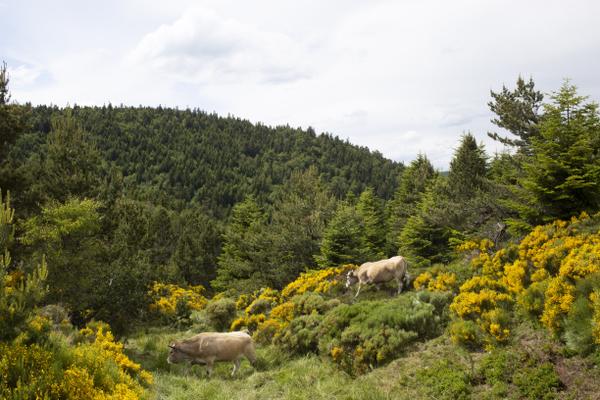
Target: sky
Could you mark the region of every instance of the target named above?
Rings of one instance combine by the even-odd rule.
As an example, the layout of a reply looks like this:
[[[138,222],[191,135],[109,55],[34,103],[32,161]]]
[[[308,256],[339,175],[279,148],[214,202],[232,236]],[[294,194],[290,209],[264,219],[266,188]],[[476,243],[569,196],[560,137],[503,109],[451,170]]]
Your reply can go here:
[[[491,90],[498,91],[505,85],[512,89],[518,76],[533,77],[537,88],[550,95],[567,78],[594,101],[600,100],[600,2],[593,0],[554,1],[432,0],[301,0],[181,0],[159,1],[129,0],[84,1],[0,0],[0,59],[8,63],[12,99],[21,103],[68,105],[138,105],[195,108],[270,125],[290,125],[328,133],[380,152],[389,159],[409,163],[419,152],[425,153],[437,169],[446,170],[462,134],[470,132],[484,144],[489,155],[505,149],[487,137],[486,132],[496,130],[488,106]]]

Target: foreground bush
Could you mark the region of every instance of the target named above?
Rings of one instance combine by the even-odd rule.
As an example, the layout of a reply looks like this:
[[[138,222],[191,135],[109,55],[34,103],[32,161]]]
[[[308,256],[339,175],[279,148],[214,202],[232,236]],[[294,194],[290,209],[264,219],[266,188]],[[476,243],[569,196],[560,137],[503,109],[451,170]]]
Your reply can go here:
[[[370,369],[384,364],[397,357],[409,344],[421,339],[430,338],[440,333],[442,328],[440,318],[435,312],[435,307],[431,304],[419,300],[414,296],[405,295],[393,299],[382,301],[365,301],[350,305],[343,304],[333,309],[325,315],[319,327],[319,350],[321,354],[330,356],[332,360],[346,370],[353,373],[363,373]]]
[[[457,318],[451,329],[455,341],[464,344],[469,341],[471,346],[492,346],[507,341],[511,334],[511,318],[515,311],[530,318],[546,327],[554,336],[563,339],[571,349],[579,353],[589,353],[600,343],[600,240],[600,214],[590,218],[586,213],[568,222],[558,220],[550,224],[537,227],[518,244],[493,252],[489,246],[483,246],[479,255],[473,259],[472,264],[475,270],[475,276],[464,283],[450,308]],[[472,334],[467,338],[464,321],[472,321],[482,334]]]

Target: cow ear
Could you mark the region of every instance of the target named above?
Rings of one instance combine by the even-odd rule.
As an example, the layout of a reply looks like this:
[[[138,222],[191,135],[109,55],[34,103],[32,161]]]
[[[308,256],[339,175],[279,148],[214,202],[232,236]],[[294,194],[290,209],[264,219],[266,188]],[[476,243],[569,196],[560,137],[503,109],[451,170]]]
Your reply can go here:
[[[176,348],[173,344],[169,344],[168,347],[173,349],[177,349]]]

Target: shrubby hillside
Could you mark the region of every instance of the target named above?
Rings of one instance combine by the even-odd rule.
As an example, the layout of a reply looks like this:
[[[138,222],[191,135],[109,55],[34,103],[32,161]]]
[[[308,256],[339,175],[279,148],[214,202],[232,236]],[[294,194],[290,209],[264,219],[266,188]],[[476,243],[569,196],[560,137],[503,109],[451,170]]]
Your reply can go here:
[[[33,107],[10,102],[6,67],[0,68],[0,389],[2,398],[191,398],[491,398],[594,398],[600,389],[594,375],[600,363],[600,162],[600,119],[597,104],[580,95],[569,81],[545,98],[530,80],[518,79],[516,86],[491,93],[492,122],[503,131],[489,134],[512,150],[491,157],[469,132],[461,135],[447,174],[437,172],[423,153],[406,167],[330,136],[288,127],[270,127],[193,110],[132,107]],[[249,330],[258,344],[259,362],[255,370],[243,363],[240,377],[229,378],[226,365],[219,365],[212,380],[203,378],[200,368],[166,364],[168,341],[202,331]],[[394,287],[368,287],[357,297],[343,286],[345,273],[363,263],[400,254],[408,260],[411,282],[404,294],[393,296]]]

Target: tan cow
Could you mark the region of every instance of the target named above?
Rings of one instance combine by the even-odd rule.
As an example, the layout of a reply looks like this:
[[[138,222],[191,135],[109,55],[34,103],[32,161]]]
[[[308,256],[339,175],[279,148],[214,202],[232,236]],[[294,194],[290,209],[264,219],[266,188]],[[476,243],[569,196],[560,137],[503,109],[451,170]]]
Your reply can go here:
[[[232,361],[234,365],[232,376],[238,371],[242,356],[245,356],[254,367],[256,360],[255,347],[251,336],[245,331],[224,333],[212,332],[201,333],[190,338],[174,342],[169,345],[170,349],[167,361],[170,363],[178,363],[182,361],[189,361],[193,364],[205,364],[207,368],[207,375],[210,376],[215,361]]]
[[[358,296],[362,284],[367,284],[372,283],[377,284],[395,280],[398,284],[398,294],[400,294],[404,286],[410,278],[407,270],[408,264],[405,258],[400,256],[390,258],[374,262],[367,262],[361,265],[357,270],[348,272],[347,277],[346,288],[350,287],[354,283],[358,282],[358,289],[354,298]]]

